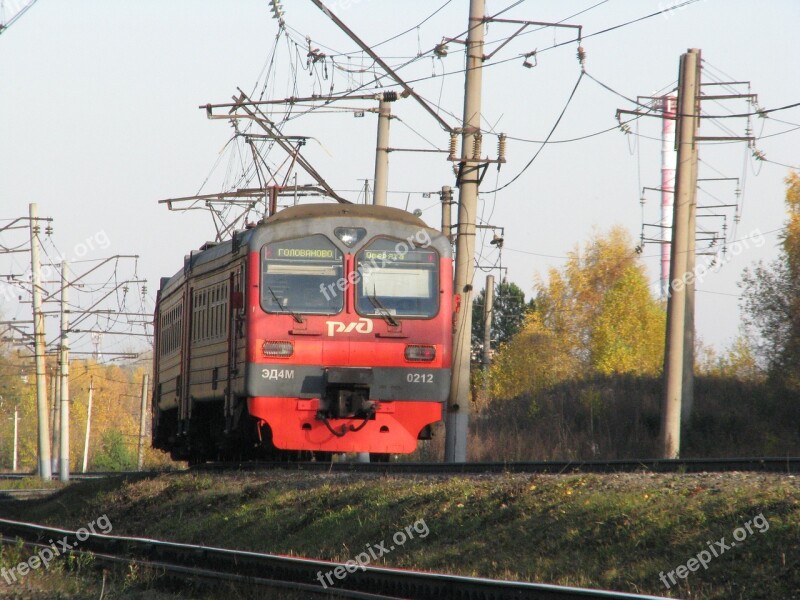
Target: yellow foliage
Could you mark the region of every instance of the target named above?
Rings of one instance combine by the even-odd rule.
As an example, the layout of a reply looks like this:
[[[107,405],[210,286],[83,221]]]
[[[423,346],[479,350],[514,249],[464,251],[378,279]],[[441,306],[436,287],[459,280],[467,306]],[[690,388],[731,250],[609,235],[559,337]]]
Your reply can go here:
[[[662,369],[664,352],[665,318],[664,311],[652,297],[641,269],[637,266],[631,265],[625,269],[617,280],[606,293],[601,304],[601,309],[592,327],[591,333],[592,367],[601,374],[630,373],[639,375],[656,374]]]
[[[528,314],[522,328],[508,343],[501,345],[496,354],[490,372],[490,382],[493,397],[508,398],[542,389],[574,374],[578,364],[559,341],[553,331],[544,325],[540,312],[536,311]]]
[[[627,232],[621,227],[613,227],[606,235],[595,233],[589,241],[571,251],[563,269],[550,269],[547,282],[537,281],[536,309],[527,316],[524,326],[514,338],[499,348],[490,372],[493,397],[507,398],[535,392],[555,383],[593,371],[605,374],[617,373],[656,374],[662,369],[665,331],[665,316],[663,308],[650,291],[644,269],[633,250],[634,246]]]
[[[129,449],[135,457],[138,443],[141,385],[144,369],[97,364],[92,361],[74,361],[70,364],[70,466],[72,471],[81,470],[87,419],[88,393],[90,381],[94,382],[89,453],[90,469],[93,456],[99,451],[101,438],[106,431],[113,429],[121,432]],[[0,408],[0,469],[10,467],[10,457],[13,441],[13,405],[17,404],[19,411],[19,469],[31,471],[37,467],[38,443],[38,424],[34,375],[30,356],[17,357],[7,354],[0,357],[4,365],[0,372],[0,394],[6,400]],[[48,421],[52,432],[52,406],[56,376],[55,363],[47,365],[47,389]],[[149,431],[144,446],[149,447]]]
[[[800,265],[800,175],[793,171],[785,180],[787,185],[786,198],[785,197],[789,219],[786,226],[786,231],[783,238],[783,246],[789,262],[789,266],[796,272]]]

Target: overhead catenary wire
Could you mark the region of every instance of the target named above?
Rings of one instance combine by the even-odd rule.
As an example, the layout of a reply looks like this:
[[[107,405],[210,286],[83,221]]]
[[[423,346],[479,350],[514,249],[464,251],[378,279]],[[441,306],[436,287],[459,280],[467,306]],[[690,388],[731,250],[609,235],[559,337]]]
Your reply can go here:
[[[583,78],[585,71],[581,70],[577,80],[566,102],[554,124],[546,137],[544,142],[528,162],[511,180],[500,186],[484,193],[491,193],[502,190],[510,186],[522,176],[533,163],[542,151],[560,123],[566,112]]]

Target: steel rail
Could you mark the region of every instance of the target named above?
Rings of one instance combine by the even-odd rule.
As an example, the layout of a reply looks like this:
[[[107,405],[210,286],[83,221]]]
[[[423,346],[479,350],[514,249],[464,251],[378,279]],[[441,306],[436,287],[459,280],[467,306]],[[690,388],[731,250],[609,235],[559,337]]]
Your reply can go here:
[[[277,469],[343,472],[375,472],[389,474],[472,474],[495,473],[531,473],[554,474],[585,473],[643,473],[762,472],[789,474],[800,474],[800,457],[746,457],[742,458],[699,459],[660,459],[585,461],[488,462],[444,463],[400,462],[380,463],[326,462],[231,462],[209,463],[190,466],[189,471],[225,471],[229,470],[256,471]]]
[[[85,530],[73,531],[37,524],[0,519],[0,531],[4,539],[16,537],[28,542],[56,539],[74,541],[73,547],[80,545],[80,550],[116,557],[132,558],[182,568],[200,569],[206,577],[215,573],[280,582],[288,587],[301,585],[322,593],[328,593],[332,590],[369,594],[392,597],[485,600],[499,600],[529,598],[533,600],[579,600],[594,599],[617,600],[653,600],[658,597],[652,596],[542,584],[508,581],[369,566],[357,566],[351,571],[346,564],[326,561],[163,541],[151,539],[89,533]],[[317,583],[320,574],[337,568],[347,569],[347,577],[326,588]]]
[[[81,550],[69,550],[68,555],[91,556],[93,565],[97,567],[121,567],[126,568],[131,565],[148,568],[185,583],[188,578],[193,581],[201,580],[213,583],[227,582],[244,585],[250,587],[260,587],[296,590],[330,596],[337,596],[362,600],[396,600],[397,597],[334,589],[327,590],[313,585],[266,579],[259,577],[246,576],[178,565],[157,561],[145,560]],[[53,548],[50,546],[35,542],[22,542],[25,547],[36,549]],[[5,538],[0,534],[0,544],[5,543],[17,544],[17,540],[22,538]]]
[[[401,473],[420,474],[538,473],[549,474],[590,473],[688,473],[755,472],[785,474],[800,474],[800,457],[740,457],[739,458],[641,459],[497,462],[439,463],[423,462],[356,463],[352,462],[258,462],[213,462],[190,466],[187,471],[224,471],[307,470],[311,471]],[[71,475],[74,480],[88,480],[115,477],[144,477],[160,475],[186,473],[187,469],[137,471],[93,472]],[[0,473],[0,480],[14,480],[35,477],[36,473]]]
[[[45,488],[43,489],[0,489],[0,502],[29,500],[46,498],[52,496],[62,488]]]
[[[90,480],[114,477],[150,476],[168,473],[176,473],[186,471],[183,469],[168,469],[164,470],[130,471],[86,472],[88,473],[70,473],[70,480]],[[19,480],[33,478],[39,478],[36,472],[18,473],[2,472],[0,475],[0,480]],[[52,480],[58,480],[58,475],[57,473],[52,476]]]

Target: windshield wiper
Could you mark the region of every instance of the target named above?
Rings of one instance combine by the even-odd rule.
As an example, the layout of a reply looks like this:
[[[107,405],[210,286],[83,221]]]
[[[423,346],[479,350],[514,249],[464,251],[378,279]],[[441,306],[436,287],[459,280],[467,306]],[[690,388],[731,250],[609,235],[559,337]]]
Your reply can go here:
[[[271,288],[272,287],[266,287],[272,296],[279,308],[283,312],[288,312],[294,319],[298,323],[302,323],[304,322],[301,316],[296,313],[288,308],[288,301],[286,308],[282,305],[280,300]]]
[[[376,294],[374,288],[372,295],[367,294],[367,297],[379,315],[381,315],[388,324],[395,327],[399,325],[398,321],[391,315],[386,307],[381,303]]]

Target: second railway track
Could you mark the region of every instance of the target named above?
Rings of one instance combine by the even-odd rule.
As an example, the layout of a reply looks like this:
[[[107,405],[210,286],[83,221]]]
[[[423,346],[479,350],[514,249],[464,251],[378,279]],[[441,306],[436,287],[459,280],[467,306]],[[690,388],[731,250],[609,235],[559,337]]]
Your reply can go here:
[[[0,541],[24,540],[34,550],[48,548],[47,541],[57,539],[75,542],[68,552],[83,553],[90,552],[104,564],[138,562],[177,579],[234,582],[252,586],[291,589],[323,595],[356,598],[436,598],[443,600],[499,600],[529,598],[535,600],[653,600],[658,597],[600,590],[459,576],[370,566],[359,566],[351,569],[345,564],[309,559],[129,537],[76,532],[44,525],[0,519]],[[346,569],[348,575],[333,587],[319,584],[319,573],[338,568]]]
[[[700,459],[649,459],[594,461],[482,462],[450,463],[396,462],[361,463],[351,462],[274,462],[206,463],[190,467],[191,471],[217,472],[236,470],[247,471],[270,470],[274,469],[345,472],[365,472],[395,474],[450,474],[521,473],[561,474],[576,473],[634,473],[641,472],[662,473],[753,472],[795,474],[800,473],[800,457],[745,457],[741,458]]]

